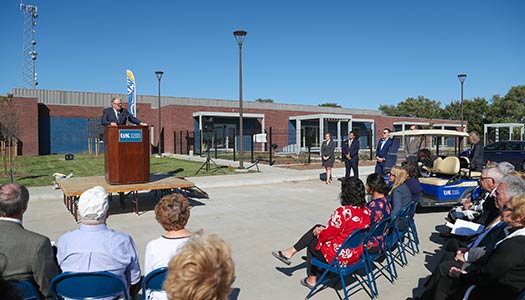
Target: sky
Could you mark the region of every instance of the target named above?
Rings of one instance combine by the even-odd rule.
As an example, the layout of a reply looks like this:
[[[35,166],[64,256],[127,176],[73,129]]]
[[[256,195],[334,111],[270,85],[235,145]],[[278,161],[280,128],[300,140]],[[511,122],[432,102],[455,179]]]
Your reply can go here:
[[[512,86],[525,84],[525,0],[387,0],[365,1],[337,0],[319,1],[301,0],[153,0],[89,0],[23,0],[38,7],[36,35],[38,57],[36,67],[40,89],[120,93],[126,93],[126,68],[134,72],[138,94],[157,95],[158,83],[154,72],[162,69],[161,95],[236,100],[239,96],[239,49],[232,34],[236,29],[248,32],[242,48],[243,68],[243,100],[248,101],[270,98],[279,103],[315,105],[330,102],[349,108],[377,109],[381,104],[395,104],[409,97],[423,96],[446,104],[460,99],[460,85],[457,75],[465,72],[464,98],[483,97],[488,100],[496,94],[505,95]],[[0,94],[9,93],[13,87],[24,87],[22,79],[22,44],[23,16],[17,0],[0,0]]]

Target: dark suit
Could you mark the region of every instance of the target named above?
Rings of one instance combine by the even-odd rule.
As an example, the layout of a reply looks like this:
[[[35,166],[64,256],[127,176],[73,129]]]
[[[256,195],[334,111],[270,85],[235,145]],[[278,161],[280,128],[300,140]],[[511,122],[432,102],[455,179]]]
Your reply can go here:
[[[142,122],[140,120],[134,117],[129,113],[127,109],[123,108],[120,111],[118,119],[113,108],[108,108],[104,109],[103,114],[101,118],[101,124],[102,126],[106,126],[111,125],[109,124],[113,122],[119,125],[126,125],[127,121],[128,121],[134,124],[138,125]]]
[[[333,167],[333,166],[335,159],[334,153],[335,149],[335,143],[332,139],[328,144],[326,140],[322,142],[321,149],[321,154],[322,156],[326,156],[329,158],[326,160],[322,160],[322,163],[323,167]]]
[[[388,153],[390,152],[390,148],[393,142],[392,138],[388,138],[384,143],[383,147],[381,147],[381,145],[383,141],[383,139],[381,139],[378,143],[376,150],[376,158],[381,158],[386,159],[382,162],[376,162],[375,171],[375,172],[380,174],[384,174],[387,160],[388,158]]]
[[[420,299],[433,299],[436,293],[442,294],[442,292],[437,290],[438,285],[445,286],[448,288],[452,285],[454,280],[442,279],[448,276],[448,273],[451,267],[463,268],[469,271],[471,271],[486,263],[494,249],[498,241],[502,240],[506,236],[504,230],[505,224],[502,222],[489,229],[488,233],[480,238],[479,244],[475,247],[468,249],[469,253],[468,258],[469,263],[465,263],[455,260],[456,251],[447,252],[438,267],[433,273],[429,280],[425,284],[425,290]],[[471,267],[471,263],[475,264]]]
[[[50,298],[50,292],[49,288],[51,280],[60,273],[55,260],[53,251],[49,239],[46,237],[23,228],[21,224],[10,221],[0,220],[0,254],[4,255],[7,259],[7,263],[3,271],[3,275],[6,280],[29,280],[34,282],[39,288],[40,293],[47,298]]]
[[[474,144],[472,148],[471,157],[470,155],[471,170],[481,172],[483,168],[484,164],[484,152],[483,147],[479,141],[478,143]]]
[[[345,163],[345,177],[348,178],[350,177],[350,171],[353,170],[354,177],[359,178],[358,164],[359,158],[358,156],[360,147],[359,140],[356,138],[354,138],[349,148],[349,140],[344,141],[342,148],[342,152],[343,160]],[[347,158],[347,155],[349,155],[350,159]]]

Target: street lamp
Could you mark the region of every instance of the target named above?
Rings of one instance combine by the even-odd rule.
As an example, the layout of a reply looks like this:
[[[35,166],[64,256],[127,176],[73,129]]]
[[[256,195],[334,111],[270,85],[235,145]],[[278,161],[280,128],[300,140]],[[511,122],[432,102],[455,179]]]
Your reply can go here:
[[[161,145],[161,94],[160,85],[161,79],[164,73],[163,71],[156,71],[155,73],[158,80],[158,131],[158,153],[162,158]]]
[[[460,101],[461,109],[461,130],[463,133],[464,129],[463,125],[464,121],[464,117],[463,92],[463,85],[465,80],[467,76],[466,74],[460,74],[459,73],[458,78],[461,84],[461,103]]]
[[[240,140],[239,142],[240,152],[239,169],[244,169],[243,162],[243,108],[242,83],[242,48],[243,42],[247,34],[246,31],[239,30],[232,32],[235,38],[239,47],[239,126]]]

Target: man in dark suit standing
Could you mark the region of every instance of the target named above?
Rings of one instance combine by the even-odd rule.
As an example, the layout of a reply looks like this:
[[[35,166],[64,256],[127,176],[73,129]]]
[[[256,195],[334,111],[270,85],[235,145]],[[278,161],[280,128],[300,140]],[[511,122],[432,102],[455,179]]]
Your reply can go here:
[[[143,126],[147,126],[147,124],[141,121],[130,114],[128,110],[122,107],[122,102],[120,98],[116,97],[111,101],[112,107],[104,109],[103,114],[101,120],[101,126],[108,126],[126,125],[127,121],[128,121],[134,124]]]
[[[384,174],[387,170],[387,158],[390,151],[390,148],[393,142],[389,135],[390,135],[391,129],[385,128],[382,132],[382,137],[377,146],[376,151],[376,160],[375,173]]]
[[[351,170],[353,171],[353,177],[359,178],[358,164],[359,158],[358,156],[360,147],[358,138],[353,131],[349,131],[348,140],[344,141],[342,148],[343,161],[345,162],[345,178],[349,178]]]
[[[8,183],[0,186],[0,255],[6,258],[6,265],[0,265],[0,270],[3,270],[3,277],[7,280],[28,280],[36,284],[41,295],[46,299],[51,299],[50,290],[50,282],[59,272],[50,241],[47,237],[25,229],[22,224],[22,217],[27,208],[29,197],[29,192],[25,187],[16,183]]]

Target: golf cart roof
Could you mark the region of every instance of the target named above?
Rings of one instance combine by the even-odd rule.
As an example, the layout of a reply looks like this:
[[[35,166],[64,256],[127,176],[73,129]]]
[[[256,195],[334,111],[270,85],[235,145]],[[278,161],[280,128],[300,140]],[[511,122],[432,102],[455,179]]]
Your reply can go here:
[[[421,129],[419,130],[409,130],[393,132],[389,135],[392,137],[401,136],[435,136],[456,137],[468,137],[469,133],[452,130],[436,129]]]

